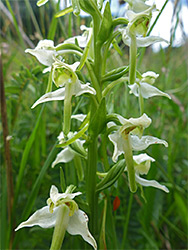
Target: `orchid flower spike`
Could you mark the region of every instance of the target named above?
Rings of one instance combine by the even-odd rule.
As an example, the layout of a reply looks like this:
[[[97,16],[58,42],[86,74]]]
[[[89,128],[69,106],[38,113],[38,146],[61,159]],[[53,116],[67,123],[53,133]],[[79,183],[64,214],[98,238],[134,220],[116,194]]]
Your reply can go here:
[[[160,75],[154,72],[150,71],[146,72],[147,73],[142,74],[142,79],[135,83],[131,85],[128,85],[128,86],[130,89],[130,93],[133,93],[138,98],[140,93],[143,98],[148,99],[149,97],[158,96],[164,96],[170,99],[171,99],[170,95],[167,95],[169,94],[163,92],[157,88],[151,85],[155,82],[156,78]]]
[[[126,149],[125,148],[126,137],[128,136],[129,138],[132,150],[139,151],[144,150],[148,147],[153,144],[162,144],[167,147],[168,145],[166,141],[150,136],[142,136],[143,130],[148,127],[151,123],[151,119],[145,114],[142,115],[142,116],[138,118],[134,118],[126,119],[119,115],[117,115],[117,117],[122,125],[123,126],[118,126],[118,130],[114,133],[109,135],[110,142],[111,141],[114,145],[114,150],[112,159],[115,163],[121,154],[125,154]]]
[[[21,223],[15,230],[16,231],[24,227],[31,227],[37,225],[43,228],[48,228],[55,227],[59,220],[60,220],[59,215],[59,211],[62,207],[64,205],[68,206],[69,212],[65,221],[68,222],[66,226],[66,231],[72,235],[81,235],[83,239],[91,245],[95,249],[97,249],[97,245],[95,240],[91,234],[88,229],[88,217],[85,212],[79,209],[77,203],[73,199],[77,196],[81,194],[81,192],[70,193],[70,185],[64,193],[59,193],[57,188],[52,184],[50,191],[50,197],[47,201],[47,205],[40,209],[35,212],[28,220]]]
[[[155,160],[155,159],[151,157],[144,153],[145,154],[135,155],[133,156],[135,172],[135,178],[137,183],[143,186],[151,186],[162,190],[168,193],[169,191],[167,187],[158,183],[157,181],[153,180],[147,180],[140,177],[140,175],[147,174],[148,174],[149,170],[151,166],[151,162],[154,162]],[[125,171],[127,171],[127,168],[125,168]]]

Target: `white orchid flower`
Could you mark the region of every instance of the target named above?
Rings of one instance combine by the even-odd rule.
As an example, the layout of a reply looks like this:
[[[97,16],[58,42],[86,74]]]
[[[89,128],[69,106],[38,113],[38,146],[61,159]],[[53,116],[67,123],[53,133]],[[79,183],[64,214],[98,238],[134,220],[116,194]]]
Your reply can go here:
[[[64,126],[63,130],[66,135],[70,132],[71,111],[72,107],[71,100],[72,100],[72,96],[79,96],[85,93],[87,93],[95,95],[96,93],[95,89],[89,86],[90,84],[91,83],[81,84],[75,72],[77,68],[80,63],[78,62],[73,63],[75,64],[70,65],[63,62],[57,59],[56,59],[54,63],[52,65],[52,79],[56,86],[61,88],[52,92],[49,92],[45,94],[41,97],[33,104],[32,108],[36,107],[39,104],[50,101],[59,100],[64,100],[64,121],[63,126]]]
[[[56,61],[53,65],[52,68],[53,72],[52,73],[52,79],[57,87],[62,87],[52,92],[49,92],[40,97],[33,105],[32,108],[36,107],[39,104],[50,101],[61,100],[65,100],[66,97],[71,99],[73,95],[74,96],[79,96],[85,93],[89,93],[95,95],[96,93],[95,89],[89,86],[90,84],[91,83],[81,84],[81,83],[78,78],[75,72],[75,71],[79,64],[79,62],[75,62],[74,64],[70,65],[60,61]]]
[[[137,155],[133,156],[135,172],[135,178],[136,182],[143,186],[151,186],[162,190],[168,193],[169,191],[167,187],[158,183],[157,181],[153,180],[147,180],[140,177],[140,175],[147,174],[148,174],[151,164],[151,162],[153,162],[156,160],[146,154],[139,154],[141,155]],[[127,170],[126,168],[125,170]]]
[[[66,227],[67,232],[71,234],[72,235],[81,235],[83,239],[91,245],[95,249],[97,249],[97,245],[95,240],[91,234],[88,229],[88,217],[85,212],[79,209],[77,204],[73,199],[77,196],[81,194],[81,192],[71,193],[69,193],[68,187],[65,193],[59,193],[57,188],[53,185],[52,184],[50,191],[50,197],[47,201],[48,205],[36,211],[28,220],[21,223],[15,230],[16,231],[24,227],[31,227],[37,225],[43,228],[48,228],[55,227],[56,224],[60,218],[58,216],[58,212],[62,205],[64,205],[68,206],[69,210],[67,228]]]
[[[47,39],[39,41],[35,49],[26,49],[25,52],[28,53],[29,53],[37,58],[40,63],[46,66],[51,66],[54,61],[54,58],[59,55],[58,54],[54,46],[54,42],[52,40],[48,40]]]
[[[142,74],[142,79],[137,83],[131,84],[133,85],[128,85],[129,89],[130,87],[130,93],[133,93],[138,98],[140,93],[143,98],[148,99],[149,97],[158,96],[164,96],[170,99],[172,98],[168,95],[169,94],[163,92],[157,88],[151,85],[152,84],[156,81],[155,80],[159,75],[154,72],[150,71],[146,72],[147,73]]]
[[[138,13],[133,12],[135,11],[129,10],[126,13],[126,15],[129,21],[128,25],[126,28],[128,34],[130,33],[132,34],[145,36],[148,29],[150,20],[152,16],[152,11],[155,10],[156,6],[154,5],[151,6],[145,10]]]
[[[112,159],[115,163],[120,155],[125,153],[125,141],[124,136],[129,134],[130,138],[130,142],[132,149],[133,150],[137,151],[144,150],[148,147],[153,144],[162,144],[166,146],[167,147],[168,145],[166,141],[150,136],[142,136],[143,129],[147,128],[151,123],[151,119],[145,114],[142,115],[142,116],[138,118],[134,118],[126,119],[119,115],[117,116],[122,126],[120,126],[118,130],[114,133],[109,135],[110,142],[111,141],[114,145],[114,150]]]
[[[150,7],[152,6],[147,5],[145,2],[145,0],[126,0],[126,1],[129,5],[129,9],[130,9],[135,12],[137,13],[142,12],[146,10]]]
[[[136,38],[136,43],[137,47],[147,47],[157,42],[164,42],[169,43],[166,40],[157,36],[152,36],[146,37],[146,35],[152,15],[152,11],[155,10],[156,6],[155,5],[149,6],[144,3],[145,2],[140,0],[134,1],[128,1],[128,2],[131,7],[132,5],[131,10],[126,11],[126,15],[129,21],[129,22],[128,26],[123,29],[119,29],[122,35],[122,39],[125,44],[130,47],[131,43],[131,35],[135,34]]]
[[[55,160],[54,160],[52,164],[52,168],[59,163],[66,163],[72,161],[77,154],[78,151],[73,150],[70,146],[66,146],[63,150],[58,153]],[[84,148],[83,147],[84,142],[85,144],[85,140],[77,139],[74,143],[77,149],[79,149],[79,153],[83,153],[81,154],[85,155],[87,154]],[[58,139],[60,144],[64,142],[65,141],[65,137],[63,132],[62,131],[58,137]],[[67,134],[68,139],[72,138],[73,137],[75,133],[69,132],[68,136]]]
[[[64,41],[65,45],[67,43],[71,43],[75,44],[76,38],[78,42],[78,44],[81,48],[85,48],[90,40],[92,35],[93,29],[94,28],[89,28],[84,25],[81,25],[80,28],[83,32],[84,31],[82,35],[76,36],[69,38]]]

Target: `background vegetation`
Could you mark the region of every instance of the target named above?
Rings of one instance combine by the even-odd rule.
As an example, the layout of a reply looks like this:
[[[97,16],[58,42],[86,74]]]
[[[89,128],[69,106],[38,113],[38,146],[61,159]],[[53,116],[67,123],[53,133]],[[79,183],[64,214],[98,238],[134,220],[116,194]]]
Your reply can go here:
[[[28,47],[35,47],[39,39],[46,38],[54,40],[56,44],[73,35],[80,33],[79,25],[90,21],[86,18],[82,19],[69,15],[59,19],[54,19],[54,13],[59,9],[59,5],[52,2],[40,8],[35,8],[35,1],[5,1],[0,2],[1,16],[1,54],[2,70],[1,87],[4,83],[6,102],[6,110],[8,134],[11,136],[8,145],[2,140],[5,133],[3,126],[6,117],[1,113],[0,135],[1,139],[0,145],[1,163],[1,249],[11,248],[16,249],[49,249],[52,233],[51,229],[44,230],[38,227],[21,230],[15,234],[11,231],[21,222],[26,219],[33,211],[43,206],[52,183],[60,187],[59,167],[62,167],[67,185],[72,183],[77,184],[82,192],[82,183],[78,182],[75,171],[71,163],[56,166],[55,170],[50,167],[58,151],[55,145],[58,135],[62,129],[59,125],[62,120],[62,102],[55,102],[40,106],[33,110],[30,109],[35,100],[45,92],[47,75],[42,74],[42,66],[32,57],[23,51]],[[150,48],[146,50],[144,58],[138,57],[141,72],[152,70],[160,74],[156,83],[157,87],[171,95],[172,101],[165,98],[151,98],[145,104],[148,116],[153,118],[152,126],[148,129],[148,133],[164,139],[169,143],[168,149],[161,146],[153,146],[147,150],[148,154],[157,160],[151,168],[148,178],[153,178],[165,183],[170,190],[169,195],[150,187],[144,189],[144,198],[140,191],[132,195],[128,189],[126,176],[122,175],[117,182],[100,197],[101,212],[105,201],[104,197],[107,192],[110,197],[107,208],[106,228],[107,240],[107,249],[187,249],[187,233],[188,225],[187,202],[187,169],[188,165],[187,150],[187,120],[188,116],[187,93],[187,54],[188,44],[186,43],[177,49],[170,46],[166,49],[155,53]],[[126,117],[138,116],[138,105],[136,97],[127,95],[129,88],[123,83],[115,88],[108,101],[108,109],[115,112],[117,111]],[[108,62],[108,69],[128,64],[128,57],[127,48],[121,43],[122,58],[114,49],[109,55]],[[64,249],[83,249],[83,243],[80,236],[73,237],[67,234],[64,243]],[[89,101],[83,97],[79,101],[74,99],[73,112],[77,113],[81,112],[86,113]],[[113,201],[117,195],[120,200],[120,207],[113,212]],[[112,146],[109,142],[108,148],[110,161],[113,150]],[[12,214],[7,209],[7,203],[13,205]],[[172,39],[177,28],[173,27],[171,35]],[[3,99],[1,95],[1,106],[3,107]],[[10,156],[7,152],[7,146],[10,150]],[[10,184],[12,180],[13,184],[12,191]],[[15,197],[11,204],[11,196]],[[99,168],[103,164],[99,161]],[[11,171],[7,171],[8,166]]]

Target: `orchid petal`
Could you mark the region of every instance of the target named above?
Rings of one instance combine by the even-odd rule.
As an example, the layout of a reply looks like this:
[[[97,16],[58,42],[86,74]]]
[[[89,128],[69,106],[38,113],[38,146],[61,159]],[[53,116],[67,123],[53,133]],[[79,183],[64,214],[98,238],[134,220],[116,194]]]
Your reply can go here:
[[[160,42],[164,42],[169,43],[168,41],[160,37],[156,36],[150,36],[146,37],[136,37],[137,48],[138,47],[147,47],[155,43]],[[127,35],[127,33],[125,29],[122,32],[122,39],[125,45],[130,46],[131,42],[131,38]]]
[[[151,119],[144,113],[141,117],[137,118],[134,118],[126,119],[122,117],[121,118],[118,114],[118,118],[119,120],[122,124],[123,125],[120,130],[122,131],[130,127],[142,127],[143,129],[148,127],[151,123]]]
[[[65,163],[69,162],[73,159],[75,155],[74,151],[73,151],[68,147],[66,147],[66,148],[61,151],[61,152],[57,154],[56,158],[53,162],[52,164],[52,168],[59,163]]]
[[[46,73],[50,72],[52,67],[50,66],[46,68],[41,72],[45,74]]]
[[[114,145],[114,150],[112,158],[113,161],[116,162],[118,158],[118,156],[122,154],[123,153],[124,153],[123,147],[124,141],[122,137],[119,133],[119,131],[116,131],[115,133],[108,136],[110,140],[111,140]]]
[[[154,84],[155,80],[159,77],[159,74],[154,73],[156,72],[150,71],[148,71],[142,74],[142,78],[141,82],[145,82],[150,84]]]
[[[133,156],[133,159],[135,163],[135,169],[136,173],[143,175],[141,174],[147,174],[149,171],[151,164],[151,162],[153,162],[156,160],[154,159],[148,155],[146,154],[139,154],[141,155],[137,155]]]
[[[61,88],[52,92],[49,92],[40,97],[32,106],[31,108],[33,109],[34,108],[39,104],[50,101],[64,100],[65,98],[65,88]]]
[[[133,160],[138,164],[140,164],[144,162],[149,160],[150,161],[154,162],[156,160],[145,153],[142,154],[136,155],[133,156]]]
[[[56,202],[60,200],[61,199],[66,199],[64,198],[73,199],[77,196],[81,194],[81,192],[72,193],[68,194],[70,193],[59,193],[57,187],[54,185],[52,185],[50,191],[50,197],[53,203],[56,204]]]
[[[131,135],[130,139],[131,141],[132,149],[137,151],[144,150],[148,147],[153,144],[162,144],[166,147],[168,147],[168,143],[166,141],[159,139],[155,137],[149,136],[142,136],[141,139],[137,136],[135,135]]]
[[[83,122],[87,115],[81,114],[75,114],[77,115],[73,115],[72,114],[71,119],[75,119],[79,121]]]
[[[86,47],[88,40],[89,39],[85,36],[75,36],[73,37],[72,37],[64,41],[65,45],[67,43],[75,44],[76,39],[78,42],[79,47],[84,48]]]
[[[170,100],[171,98],[168,94],[161,91],[157,88],[147,83],[144,82],[140,84],[141,95],[145,98],[147,99],[148,98],[154,96],[164,96],[169,98]]]
[[[49,228],[54,227],[56,222],[57,212],[58,208],[55,208],[52,214],[49,210],[49,207],[47,206],[44,207],[38,210],[32,215],[30,216],[28,220],[21,223],[15,230],[16,231],[20,229],[20,228],[27,227],[31,227],[37,225],[43,228]]]
[[[158,96],[164,96],[169,98],[170,100],[171,98],[168,94],[161,91],[157,88],[147,83],[143,82],[139,84],[141,85],[140,86],[137,84],[135,83],[132,85],[127,86],[131,89],[131,93],[132,93],[136,96],[138,97],[139,95],[139,90],[140,88],[140,92],[143,97],[143,98],[148,99],[149,97]]]
[[[40,40],[35,49],[26,49],[25,52],[28,53],[29,53],[37,58],[40,63],[46,66],[51,66],[54,61],[54,56],[58,55],[57,54],[57,53],[54,46],[54,42],[52,40],[48,40],[47,39],[43,40]]]
[[[126,0],[127,3],[128,1],[129,7],[130,9],[137,13],[140,12],[142,12],[146,10],[150,7],[149,5],[145,4],[145,2],[141,0]]]
[[[168,44],[170,43],[166,40],[160,37],[156,36],[150,36],[148,37],[137,37],[136,39],[137,47],[147,47],[155,43],[160,42],[164,42]]]
[[[73,94],[76,96],[79,96],[85,93],[89,93],[95,95],[96,95],[96,93],[95,89],[89,86],[90,84],[91,83],[81,84],[80,81],[77,81],[74,86]]]
[[[91,234],[88,229],[88,216],[81,210],[77,210],[79,211],[75,211],[74,215],[70,217],[69,223],[67,228],[67,232],[71,234],[72,235],[81,235],[83,239],[91,245],[92,245],[94,249],[97,249],[97,245],[95,240]]]
[[[167,187],[158,183],[157,181],[153,180],[147,180],[140,177],[139,175],[135,174],[135,176],[136,182],[143,186],[147,186],[145,187],[151,186],[162,190],[166,192],[167,193],[169,193],[169,191]]]

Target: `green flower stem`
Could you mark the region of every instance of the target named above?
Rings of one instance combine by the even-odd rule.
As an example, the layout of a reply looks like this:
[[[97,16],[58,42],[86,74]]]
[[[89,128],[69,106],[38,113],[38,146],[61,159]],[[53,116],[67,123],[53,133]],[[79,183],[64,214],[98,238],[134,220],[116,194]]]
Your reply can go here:
[[[130,141],[130,136],[131,135],[127,134],[125,135],[124,136],[124,141],[123,148],[125,153],[124,155],[126,162],[127,169],[128,173],[128,177],[130,189],[131,192],[134,193],[136,192],[137,188],[135,180],[135,176],[134,163],[133,158],[132,149]]]
[[[72,87],[71,84],[67,84],[65,88],[65,92],[64,109],[64,113],[63,130],[64,134],[66,135],[70,132],[71,120],[72,107],[71,100],[72,99],[71,88]]]
[[[96,235],[95,234],[97,233],[97,207],[98,205],[96,191],[96,180],[97,162],[97,137],[95,138],[93,138],[88,147],[88,163],[87,182],[87,189],[86,193],[87,197],[87,201],[89,205],[90,211],[90,227],[92,234]]]
[[[132,34],[130,34],[131,39],[130,52],[130,61],[129,65],[130,63],[129,74],[129,84],[133,84],[135,83],[136,75],[136,60],[137,50],[136,39],[136,35]]]
[[[82,165],[81,158],[77,155],[75,155],[74,158],[74,163],[76,170],[79,182],[82,181],[84,177],[84,173]]]
[[[93,30],[94,36],[93,34],[94,44],[94,71],[97,79],[100,84],[100,81],[101,76],[101,72],[102,66],[101,68],[102,63],[103,59],[102,61],[101,50],[101,44],[97,42],[98,34],[100,25],[100,21],[102,21],[97,17],[99,16],[93,16]],[[100,85],[99,83],[99,87]]]
[[[143,115],[144,111],[144,99],[140,92],[139,93],[139,103],[140,111],[140,115]]]
[[[51,245],[50,250],[60,250],[62,245],[65,234],[69,221],[69,211],[70,211],[68,206],[64,204],[59,206],[58,211],[56,223],[54,231]]]

